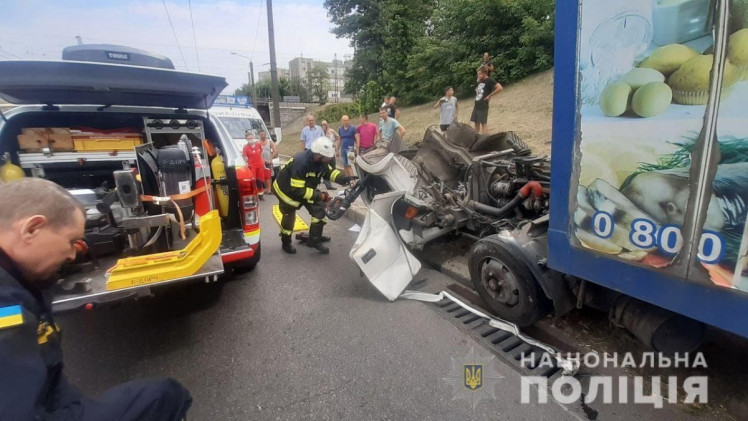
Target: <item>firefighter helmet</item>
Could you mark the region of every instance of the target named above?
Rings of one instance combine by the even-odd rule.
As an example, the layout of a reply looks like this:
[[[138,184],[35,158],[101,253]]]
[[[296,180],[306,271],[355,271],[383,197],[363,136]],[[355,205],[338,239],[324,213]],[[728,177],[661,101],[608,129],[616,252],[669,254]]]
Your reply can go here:
[[[325,157],[329,158],[333,158],[335,155],[335,151],[333,143],[329,138],[325,137],[319,137],[313,142],[311,149],[313,153],[319,154]]]

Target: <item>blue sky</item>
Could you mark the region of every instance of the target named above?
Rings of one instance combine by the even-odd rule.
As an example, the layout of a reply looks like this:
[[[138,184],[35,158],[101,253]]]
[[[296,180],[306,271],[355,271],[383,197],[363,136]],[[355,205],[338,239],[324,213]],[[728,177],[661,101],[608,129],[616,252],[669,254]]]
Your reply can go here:
[[[3,0],[0,4],[0,59],[30,59],[59,60],[63,48],[76,43],[75,36],[80,35],[85,43],[107,43],[124,45],[156,52],[170,57],[178,69],[193,71],[200,71],[227,77],[230,92],[247,81],[248,59],[231,55],[232,51],[253,58],[255,73],[269,69],[269,59],[265,2],[261,0],[191,0],[195,29],[193,36],[188,0],[167,0],[166,4],[176,33],[176,41],[168,20],[163,0],[145,0],[125,1],[103,0],[90,1],[76,0]],[[331,25],[321,0],[273,0],[273,7],[278,67],[286,68],[289,60],[301,56],[331,61],[337,52],[338,59],[353,53],[346,39],[337,39],[330,33]]]

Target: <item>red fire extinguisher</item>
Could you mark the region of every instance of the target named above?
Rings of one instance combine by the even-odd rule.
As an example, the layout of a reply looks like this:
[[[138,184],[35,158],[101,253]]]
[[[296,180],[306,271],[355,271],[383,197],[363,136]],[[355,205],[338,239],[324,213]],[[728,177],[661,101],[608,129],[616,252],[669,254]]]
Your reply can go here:
[[[211,190],[211,173],[209,165],[203,161],[200,152],[195,147],[193,150],[195,173],[195,177],[196,181],[195,186],[196,190],[204,190],[194,196],[195,213],[199,216],[203,216],[211,210],[211,202],[210,198]]]

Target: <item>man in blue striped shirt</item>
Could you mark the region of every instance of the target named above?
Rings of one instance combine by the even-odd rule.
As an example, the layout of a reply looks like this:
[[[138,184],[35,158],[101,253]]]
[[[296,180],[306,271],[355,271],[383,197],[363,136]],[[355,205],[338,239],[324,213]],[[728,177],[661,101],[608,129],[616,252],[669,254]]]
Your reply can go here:
[[[307,117],[307,125],[302,130],[301,134],[300,139],[302,143],[302,150],[310,149],[315,140],[325,135],[321,127],[315,124],[316,121],[313,115],[309,114]]]

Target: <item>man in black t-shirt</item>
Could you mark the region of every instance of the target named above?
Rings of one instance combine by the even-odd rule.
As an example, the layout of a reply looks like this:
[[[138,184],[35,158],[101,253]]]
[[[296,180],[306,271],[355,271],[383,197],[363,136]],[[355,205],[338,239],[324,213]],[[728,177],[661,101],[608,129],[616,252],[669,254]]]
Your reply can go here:
[[[389,118],[392,118],[397,120],[399,117],[400,113],[396,106],[395,107],[396,97],[392,95],[389,99],[387,107],[387,113]]]
[[[482,134],[486,133],[486,127],[490,98],[503,90],[503,88],[499,83],[488,77],[486,66],[480,66],[477,71],[478,83],[476,87],[476,94],[474,108],[471,116],[471,120],[475,125],[475,130]]]

